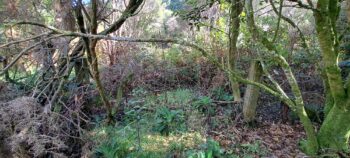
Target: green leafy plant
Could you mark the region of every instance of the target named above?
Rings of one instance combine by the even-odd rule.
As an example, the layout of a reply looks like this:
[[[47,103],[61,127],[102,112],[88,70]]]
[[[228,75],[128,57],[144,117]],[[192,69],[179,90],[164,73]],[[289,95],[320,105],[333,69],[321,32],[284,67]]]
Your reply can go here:
[[[220,158],[224,156],[224,150],[223,150],[218,142],[212,139],[208,139],[206,143],[201,145],[199,150],[191,151],[187,152],[188,158]]]
[[[193,107],[199,111],[203,113],[209,114],[213,114],[214,113],[213,102],[211,98],[206,96],[198,98],[198,100],[194,101],[192,104]]]
[[[244,157],[249,157],[262,156],[266,155],[266,150],[264,150],[264,149],[260,147],[260,143],[261,143],[260,141],[256,141],[256,142],[252,144],[248,143],[249,144],[245,144],[239,145],[242,147],[243,151]]]
[[[168,104],[173,105],[178,107],[182,107],[188,105],[189,102],[193,99],[193,95],[192,91],[191,91],[187,89],[178,89],[174,91],[166,92],[164,93],[159,96],[158,101],[162,104]]]
[[[229,101],[233,100],[233,96],[227,92],[225,91],[223,87],[219,87],[214,89],[213,89],[211,93],[212,94],[212,98],[216,99],[217,100]]]
[[[170,109],[166,107],[162,107],[156,110],[156,122],[154,126],[154,130],[161,133],[163,135],[168,135],[171,133],[175,133],[182,132],[186,130],[185,120],[185,116],[183,111],[181,110],[170,110]]]
[[[103,128],[100,133],[105,133],[106,138],[101,140],[103,140],[100,144],[96,149],[96,156],[99,156],[107,158],[122,158],[126,157],[130,153],[135,152],[135,148],[133,143],[135,142],[136,136],[135,132],[129,129],[127,129],[119,131],[112,130],[114,129],[110,127],[111,128]],[[102,138],[98,138],[96,139],[100,139]]]

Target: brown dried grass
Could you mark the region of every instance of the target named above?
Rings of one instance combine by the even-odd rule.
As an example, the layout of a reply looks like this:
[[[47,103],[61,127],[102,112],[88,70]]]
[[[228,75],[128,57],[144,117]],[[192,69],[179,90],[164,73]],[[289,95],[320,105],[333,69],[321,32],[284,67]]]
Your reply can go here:
[[[0,105],[0,131],[1,133],[0,138],[2,138],[15,157],[44,157],[49,154],[55,157],[66,157],[60,152],[67,148],[63,141],[53,134],[57,128],[52,120],[48,115],[43,113],[43,107],[36,102],[36,100],[30,97],[21,97],[14,100],[4,104]]]

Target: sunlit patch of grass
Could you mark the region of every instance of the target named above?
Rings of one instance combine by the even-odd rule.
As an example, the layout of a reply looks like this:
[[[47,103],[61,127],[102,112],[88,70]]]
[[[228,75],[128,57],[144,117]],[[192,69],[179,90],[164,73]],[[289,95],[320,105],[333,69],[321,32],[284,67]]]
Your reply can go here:
[[[137,130],[126,125],[123,129],[112,127],[102,127],[96,128],[88,134],[92,137],[96,145],[96,154],[109,155],[122,154],[124,156],[133,156],[137,155],[139,157],[148,156],[152,155],[152,157],[163,157],[168,154],[175,152],[183,152],[187,150],[195,149],[199,148],[199,145],[206,142],[206,138],[197,132],[187,132],[179,134],[171,134],[168,136],[164,136],[160,134],[156,133],[147,132],[145,133],[140,131],[139,135]]]
[[[164,136],[157,134],[149,134],[144,136],[142,141],[141,144],[142,148],[144,151],[155,152],[165,153],[169,151],[172,151],[180,149],[183,150],[193,149],[198,147],[198,145],[204,143],[206,140],[200,133],[196,132],[187,132],[189,133],[184,133],[180,135],[176,135]]]

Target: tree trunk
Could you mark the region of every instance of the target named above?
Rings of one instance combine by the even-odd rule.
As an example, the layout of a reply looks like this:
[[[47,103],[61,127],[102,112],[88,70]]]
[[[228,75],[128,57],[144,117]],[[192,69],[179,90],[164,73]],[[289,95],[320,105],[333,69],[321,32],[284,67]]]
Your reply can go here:
[[[345,5],[347,5],[346,9],[347,7],[347,15],[348,25],[350,25],[350,1],[345,2],[348,3]]]
[[[92,75],[96,83],[96,87],[101,97],[103,103],[107,110],[107,123],[111,125],[114,121],[113,116],[113,109],[111,104],[106,94],[103,86],[102,85],[99,74],[98,64],[98,60],[96,50],[96,46],[98,41],[95,39],[91,39],[88,45],[86,45],[86,48],[90,50],[87,51],[88,60],[89,62]],[[91,26],[90,28],[91,34],[97,34],[98,23],[97,14],[97,10],[98,4],[97,0],[92,0],[91,3],[92,12],[91,21]]]
[[[325,72],[326,77],[326,81],[329,86],[327,97],[333,97],[327,100],[333,100],[333,105],[327,105],[326,104],[327,115],[323,123],[317,136],[320,148],[323,149],[328,149],[334,151],[340,151],[344,150],[348,151],[349,148],[348,143],[350,132],[350,126],[349,122],[350,118],[349,103],[349,86],[345,87],[342,78],[340,70],[337,64],[339,51],[339,43],[335,25],[340,11],[338,0],[319,0],[317,3],[317,7],[318,11],[314,11],[314,15],[316,26],[318,40],[320,45]],[[349,85],[349,83],[345,84],[345,85]],[[331,104],[331,102],[326,103]]]
[[[325,116],[327,116],[331,109],[333,108],[334,104],[334,100],[330,90],[330,86],[329,84],[327,75],[325,69],[324,69],[322,70],[321,71],[321,76],[323,80],[324,89],[325,97],[325,104],[323,110]]]
[[[259,88],[255,86],[251,85],[247,85],[247,88],[245,92],[244,99],[243,110],[244,120],[247,122],[251,122],[255,120],[256,113],[257,103],[259,96]],[[259,61],[252,61],[250,67],[248,77],[248,79],[255,82],[259,82],[263,72]]]
[[[229,43],[228,62],[228,67],[231,71],[235,70],[235,62],[237,58],[238,51],[237,50],[237,46],[236,46],[239,33],[240,24],[240,20],[239,16],[241,13],[243,9],[243,5],[242,5],[240,0],[231,0],[231,8],[230,19],[229,38]],[[234,99],[234,101],[240,102],[241,100],[241,96],[239,87],[239,83],[235,80],[233,75],[232,77],[230,74],[229,78],[231,85],[232,92]]]
[[[89,44],[90,45],[89,50],[87,54],[90,66],[90,68],[93,78],[94,79],[96,83],[96,87],[99,93],[103,103],[107,110],[107,122],[108,124],[112,124],[114,122],[113,115],[113,111],[112,106],[106,94],[101,82],[100,77],[98,66],[98,61],[96,52],[96,48],[97,40],[91,40]],[[93,34],[95,33],[93,32],[92,32]]]
[[[320,148],[325,149],[330,149],[334,151],[348,151],[349,147],[350,125],[349,121],[350,119],[350,111],[348,110],[343,109],[336,105],[334,105],[332,109],[329,112],[327,116],[322,125],[318,134],[318,139],[320,147]],[[346,102],[345,100],[344,103]]]
[[[77,59],[77,61],[75,63],[74,67],[76,75],[76,82],[79,86],[88,84],[90,81],[90,77],[89,73],[90,74],[88,62],[86,58],[80,58],[82,59]]]
[[[318,150],[318,143],[315,130],[310,119],[309,119],[305,110],[302,95],[300,89],[291,68],[285,58],[279,54],[278,50],[275,46],[273,42],[270,41],[265,37],[259,34],[259,31],[255,24],[254,19],[254,12],[252,4],[252,0],[246,0],[247,17],[247,21],[248,27],[252,34],[254,40],[260,40],[261,42],[269,51],[273,51],[273,54],[270,56],[275,59],[279,66],[282,68],[294,95],[294,99],[292,100],[288,97],[281,87],[276,83],[278,85],[275,85],[278,90],[285,98],[283,101],[290,107],[292,111],[296,112],[301,122],[304,127],[307,137],[307,141],[303,146],[306,152],[311,155],[315,155]]]
[[[7,82],[11,81],[10,74],[9,76],[9,71],[6,71],[5,74],[5,81],[9,81]],[[4,70],[7,65],[8,64],[7,57],[5,57],[2,62],[3,62],[3,68]]]

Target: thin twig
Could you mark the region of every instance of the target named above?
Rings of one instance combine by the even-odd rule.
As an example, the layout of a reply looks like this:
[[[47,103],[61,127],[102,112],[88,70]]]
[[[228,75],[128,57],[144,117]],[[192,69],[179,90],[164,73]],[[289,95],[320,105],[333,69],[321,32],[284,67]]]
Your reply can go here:
[[[58,35],[54,36],[47,38],[42,41],[38,42],[33,45],[29,47],[28,47],[20,52],[11,63],[6,66],[2,71],[1,69],[0,76],[6,73],[10,67],[11,68],[25,53],[26,53],[30,50],[43,43],[48,40],[56,38],[63,36],[64,35]]]
[[[0,48],[6,47],[11,45],[24,42],[36,39],[43,36],[49,35],[53,32],[45,32],[45,33],[32,37],[20,40],[14,41],[9,42],[2,45],[0,45]]]

